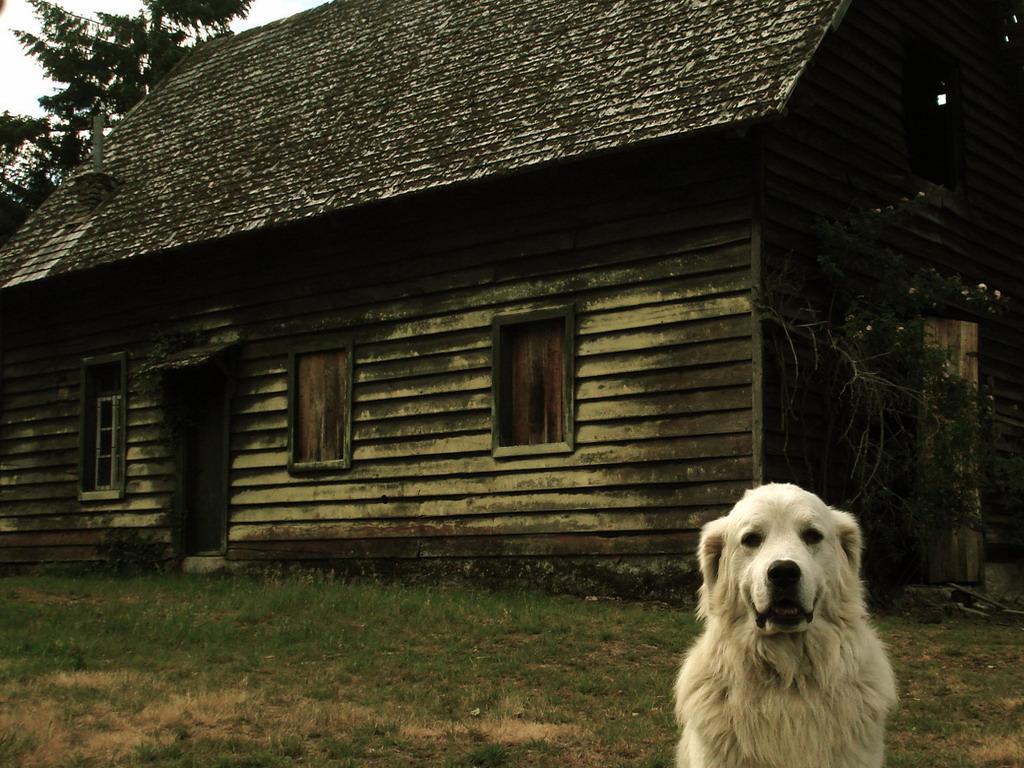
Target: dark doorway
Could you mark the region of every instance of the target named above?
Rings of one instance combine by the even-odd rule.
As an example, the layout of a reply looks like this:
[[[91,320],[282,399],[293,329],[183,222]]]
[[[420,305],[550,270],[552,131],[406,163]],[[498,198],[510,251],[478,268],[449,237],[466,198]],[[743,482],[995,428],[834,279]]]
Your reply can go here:
[[[201,366],[177,371],[173,374],[173,389],[181,411],[179,415],[180,435],[178,458],[179,498],[183,522],[184,555],[223,554],[226,544],[228,487],[228,436],[229,380],[215,361]]]

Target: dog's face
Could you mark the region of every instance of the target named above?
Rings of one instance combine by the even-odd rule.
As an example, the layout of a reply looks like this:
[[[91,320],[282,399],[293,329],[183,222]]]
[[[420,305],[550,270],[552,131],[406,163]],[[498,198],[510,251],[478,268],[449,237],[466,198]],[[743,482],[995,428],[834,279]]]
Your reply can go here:
[[[699,553],[704,582],[701,593],[701,612],[707,616],[720,616],[739,622],[749,620],[764,634],[805,631],[820,611],[834,618],[836,612],[854,609],[863,603],[859,576],[861,537],[857,523],[851,515],[828,508],[817,496],[792,485],[772,484],[748,492],[726,517],[710,522],[703,528]]]

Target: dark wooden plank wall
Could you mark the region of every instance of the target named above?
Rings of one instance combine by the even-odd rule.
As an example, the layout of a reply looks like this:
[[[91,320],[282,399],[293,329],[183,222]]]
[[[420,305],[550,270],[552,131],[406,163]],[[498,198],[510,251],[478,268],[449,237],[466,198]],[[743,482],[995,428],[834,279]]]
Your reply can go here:
[[[0,426],[0,562],[89,558],[109,530],[132,526],[170,544],[178,524],[171,513],[175,466],[158,399],[141,388],[137,372],[160,339],[184,335],[197,344],[238,342],[231,429],[230,556],[235,558],[460,556],[677,553],[692,550],[699,523],[722,512],[751,482],[750,153],[741,141],[709,139],[682,145],[671,144],[395,202],[321,222],[9,291],[5,296],[3,410]],[[576,451],[570,455],[496,459],[491,456],[491,320],[495,314],[570,303],[576,305]],[[328,333],[349,334],[354,342],[353,468],[326,475],[288,475],[286,447],[287,353]],[[129,352],[128,491],[124,501],[81,504],[76,497],[79,359],[85,355],[123,349]]]
[[[1024,123],[1021,119],[1022,94],[999,57],[999,27],[985,4],[943,0],[909,0],[897,3],[865,0],[853,4],[839,31],[828,38],[797,90],[788,117],[763,132],[765,190],[764,225],[768,270],[776,270],[787,255],[810,256],[814,247],[806,233],[814,217],[895,204],[924,190],[931,201],[893,246],[1014,297],[1010,316],[977,318],[981,323],[981,384],[994,394],[1004,448],[1024,431],[1024,198]],[[905,30],[915,30],[957,57],[960,61],[963,98],[966,190],[950,194],[910,176],[902,120],[901,77]],[[825,406],[809,398],[804,420],[793,424],[788,447],[782,435],[777,360],[768,358],[765,400],[767,445],[766,472],[768,479],[814,482],[805,469],[805,458],[821,455],[817,416]],[[999,519],[989,519],[990,543],[1000,541]]]

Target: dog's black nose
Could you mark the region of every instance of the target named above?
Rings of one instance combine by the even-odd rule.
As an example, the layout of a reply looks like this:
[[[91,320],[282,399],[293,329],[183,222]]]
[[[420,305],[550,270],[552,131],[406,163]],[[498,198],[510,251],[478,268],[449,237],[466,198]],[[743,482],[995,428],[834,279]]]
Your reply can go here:
[[[768,578],[771,583],[779,587],[791,586],[798,582],[801,576],[801,571],[799,565],[793,561],[789,560],[779,560],[772,563],[768,570]]]

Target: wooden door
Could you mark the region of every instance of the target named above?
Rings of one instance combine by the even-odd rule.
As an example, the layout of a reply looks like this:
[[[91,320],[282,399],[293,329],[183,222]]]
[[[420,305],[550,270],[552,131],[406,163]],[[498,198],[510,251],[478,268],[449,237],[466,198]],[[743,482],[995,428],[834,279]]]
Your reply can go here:
[[[211,364],[178,373],[183,408],[179,456],[179,485],[183,518],[184,550],[185,555],[223,554],[226,546],[228,479],[228,381],[216,365]]]
[[[983,532],[967,526],[963,526],[947,534],[935,537],[928,545],[927,580],[931,583],[975,583],[981,581],[983,561]],[[926,332],[930,341],[949,350],[951,371],[975,386],[979,384],[979,365],[978,360],[979,326],[975,323],[944,318],[929,318],[926,325]]]

